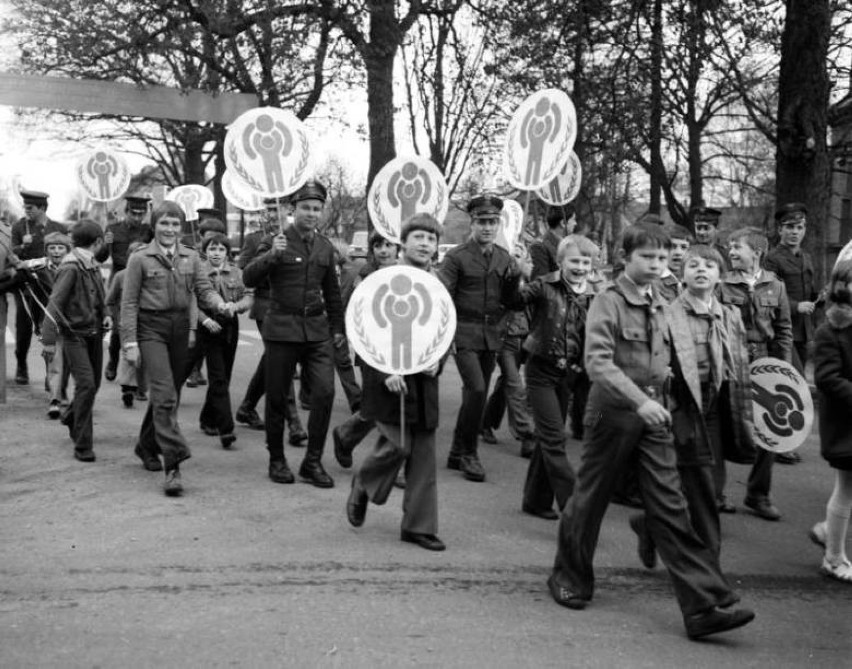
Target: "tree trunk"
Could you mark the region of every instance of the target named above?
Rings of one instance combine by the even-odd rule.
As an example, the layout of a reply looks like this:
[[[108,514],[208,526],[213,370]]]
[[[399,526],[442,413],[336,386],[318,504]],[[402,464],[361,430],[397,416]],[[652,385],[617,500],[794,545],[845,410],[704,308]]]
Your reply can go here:
[[[776,205],[792,202],[804,202],[808,209],[808,233],[804,243],[813,254],[818,284],[825,281],[825,229],[829,212],[830,180],[830,167],[826,143],[828,98],[830,87],[826,68],[830,29],[829,0],[787,0],[785,25],[782,37],[779,84],[778,139],[776,158]]]
[[[662,133],[662,61],[663,37],[662,0],[654,0],[651,28],[651,86],[649,142],[650,146],[650,161],[652,168],[650,175],[649,212],[657,215],[661,214],[661,203],[662,181],[665,177],[665,170],[661,155]]]

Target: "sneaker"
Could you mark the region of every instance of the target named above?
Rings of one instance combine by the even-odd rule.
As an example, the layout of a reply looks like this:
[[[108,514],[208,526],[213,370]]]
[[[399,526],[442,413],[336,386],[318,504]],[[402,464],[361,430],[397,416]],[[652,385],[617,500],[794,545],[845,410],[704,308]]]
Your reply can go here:
[[[819,571],[822,575],[847,584],[852,584],[852,565],[847,558],[843,557],[833,562],[826,557],[824,557]]]
[[[826,545],[827,537],[826,538],[827,529],[825,521],[821,521],[817,523],[809,530],[808,535],[812,542],[823,549],[825,549]]]
[[[60,405],[58,400],[54,400],[50,402],[50,404],[47,413],[48,418],[52,420],[58,420],[61,414],[61,410]]]

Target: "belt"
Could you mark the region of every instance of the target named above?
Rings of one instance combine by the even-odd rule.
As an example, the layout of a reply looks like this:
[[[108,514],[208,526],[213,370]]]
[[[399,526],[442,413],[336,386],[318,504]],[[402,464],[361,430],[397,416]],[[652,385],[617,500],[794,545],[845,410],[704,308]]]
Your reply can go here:
[[[324,315],[325,313],[325,306],[314,306],[298,308],[296,307],[286,307],[278,305],[273,302],[273,306],[271,310],[278,314],[289,315],[296,315],[306,317]]]

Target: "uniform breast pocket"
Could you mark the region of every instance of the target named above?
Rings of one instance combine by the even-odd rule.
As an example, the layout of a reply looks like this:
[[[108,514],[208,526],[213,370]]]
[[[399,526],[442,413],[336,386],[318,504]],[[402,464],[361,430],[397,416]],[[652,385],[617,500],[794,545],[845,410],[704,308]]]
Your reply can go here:
[[[759,303],[760,307],[767,309],[773,309],[779,305],[779,300],[778,296],[774,295],[767,295],[759,297]]]
[[[167,273],[165,269],[157,268],[146,271],[145,275],[145,282],[157,286],[164,285],[166,280]]]
[[[644,328],[622,328],[622,338],[627,341],[639,343],[648,341],[648,335]]]

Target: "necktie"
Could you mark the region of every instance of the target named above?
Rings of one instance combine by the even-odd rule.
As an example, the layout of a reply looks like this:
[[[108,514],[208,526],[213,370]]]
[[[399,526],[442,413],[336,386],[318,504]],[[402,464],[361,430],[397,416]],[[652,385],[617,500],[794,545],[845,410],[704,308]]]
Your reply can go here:
[[[313,235],[310,235],[303,238],[304,243],[309,257],[312,251],[313,241]]]
[[[726,377],[726,372],[734,365],[727,340],[727,335],[722,325],[721,319],[717,319],[711,314],[697,314],[699,318],[707,320],[709,324],[708,339],[709,359],[711,380],[717,391]]]

